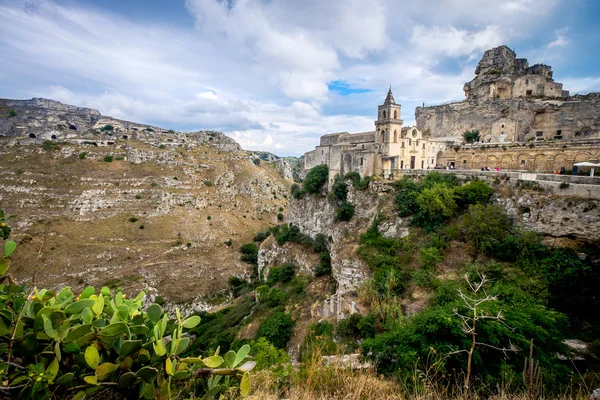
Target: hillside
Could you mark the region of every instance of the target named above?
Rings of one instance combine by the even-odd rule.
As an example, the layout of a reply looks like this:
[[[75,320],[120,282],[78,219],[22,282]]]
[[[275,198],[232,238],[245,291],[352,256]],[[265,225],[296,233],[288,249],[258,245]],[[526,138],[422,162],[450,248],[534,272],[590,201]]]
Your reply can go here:
[[[185,306],[198,310],[208,308],[206,301],[227,288],[229,276],[249,276],[248,265],[240,261],[239,247],[257,232],[279,222],[276,216],[287,207],[288,184],[269,164],[255,165],[252,156],[240,149],[237,143],[218,132],[181,133],[104,117],[95,111],[35,99],[31,101],[4,101],[5,106],[15,110],[18,116],[0,118],[0,158],[3,164],[0,179],[0,208],[7,212],[15,240],[21,243],[10,271],[18,281],[57,288],[68,285],[78,290],[88,285],[122,287],[129,295],[147,288],[151,297],[171,303],[192,303]]]

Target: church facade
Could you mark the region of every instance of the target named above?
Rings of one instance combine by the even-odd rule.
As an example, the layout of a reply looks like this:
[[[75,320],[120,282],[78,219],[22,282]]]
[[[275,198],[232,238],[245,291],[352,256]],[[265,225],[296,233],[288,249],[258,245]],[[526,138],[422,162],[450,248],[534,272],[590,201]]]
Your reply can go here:
[[[343,132],[324,135],[320,139],[320,144],[312,151],[304,154],[304,171],[308,170],[323,163],[329,166],[330,181],[337,175],[343,175],[350,172],[358,172],[363,176],[381,175],[387,178],[392,178],[395,171],[407,169],[430,169],[446,164],[444,155],[449,145],[453,142],[452,138],[425,138],[421,131],[415,127],[404,127],[401,117],[401,105],[396,103],[390,88],[383,104],[378,107],[378,118],[374,122],[375,130],[370,132],[354,133]]]

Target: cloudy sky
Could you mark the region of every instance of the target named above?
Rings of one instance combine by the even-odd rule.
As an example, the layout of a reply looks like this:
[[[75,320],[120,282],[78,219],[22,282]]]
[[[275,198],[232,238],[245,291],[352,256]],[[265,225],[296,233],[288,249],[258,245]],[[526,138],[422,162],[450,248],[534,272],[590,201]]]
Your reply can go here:
[[[415,106],[463,99],[462,84],[473,78],[475,67],[484,50],[504,43],[533,63],[552,64],[555,78],[573,92],[600,90],[600,0],[135,0],[0,0],[0,98],[47,97],[71,104],[98,109],[104,115],[181,130],[218,129],[235,138],[244,148],[270,151],[280,155],[299,155],[315,147],[321,134],[342,131],[356,132],[372,130],[377,105],[382,103],[390,83],[397,102],[401,103],[405,125],[414,124]]]

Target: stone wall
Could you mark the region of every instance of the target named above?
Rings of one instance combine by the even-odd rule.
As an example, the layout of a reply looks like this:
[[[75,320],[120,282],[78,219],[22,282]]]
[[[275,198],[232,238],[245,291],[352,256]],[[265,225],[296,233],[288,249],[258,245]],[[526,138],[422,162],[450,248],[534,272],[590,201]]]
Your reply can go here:
[[[490,144],[482,143],[457,146],[452,150],[446,151],[446,160],[453,162],[458,169],[468,169],[477,170],[487,166],[494,170],[498,166],[502,171],[545,172],[551,172],[559,171],[563,168],[568,170],[572,169],[574,163],[581,162],[598,162],[600,158],[600,140],[573,140],[568,142],[553,140],[551,141],[533,141],[526,143],[498,143]]]

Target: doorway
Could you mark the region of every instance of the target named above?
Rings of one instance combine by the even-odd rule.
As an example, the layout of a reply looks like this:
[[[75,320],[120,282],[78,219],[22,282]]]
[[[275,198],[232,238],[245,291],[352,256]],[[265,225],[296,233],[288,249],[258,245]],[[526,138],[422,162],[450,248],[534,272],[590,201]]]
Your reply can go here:
[[[415,169],[415,156],[411,156],[410,164],[410,168],[413,169]]]

